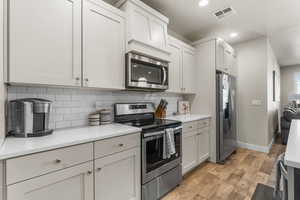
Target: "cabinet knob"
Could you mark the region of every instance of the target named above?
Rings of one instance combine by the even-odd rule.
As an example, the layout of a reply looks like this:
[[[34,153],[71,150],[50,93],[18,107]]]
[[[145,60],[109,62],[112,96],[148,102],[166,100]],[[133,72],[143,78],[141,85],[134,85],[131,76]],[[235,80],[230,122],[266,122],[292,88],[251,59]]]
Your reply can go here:
[[[89,171],[88,170],[87,175],[90,175],[94,172],[90,171]]]
[[[85,78],[85,81],[88,82],[90,80],[87,78]]]
[[[123,147],[125,145],[123,144],[118,144],[119,147]]]
[[[75,80],[78,81],[81,79],[78,77],[76,77]]]
[[[56,164],[60,164],[61,162],[61,160],[60,159],[56,159],[55,162]]]
[[[97,168],[97,170],[99,173],[102,169],[103,168]]]

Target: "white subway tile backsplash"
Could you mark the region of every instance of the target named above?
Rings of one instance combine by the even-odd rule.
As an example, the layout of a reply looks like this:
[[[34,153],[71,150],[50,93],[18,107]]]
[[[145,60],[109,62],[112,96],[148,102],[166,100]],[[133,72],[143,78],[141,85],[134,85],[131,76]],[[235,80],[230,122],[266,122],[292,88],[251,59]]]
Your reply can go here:
[[[88,125],[88,114],[102,108],[113,108],[113,103],[138,102],[152,102],[157,105],[162,97],[169,102],[167,113],[169,115],[177,111],[177,101],[183,99],[182,95],[163,93],[151,93],[127,91],[118,91],[112,92],[106,91],[78,89],[68,89],[44,87],[28,87],[8,86],[8,100],[13,100],[19,98],[44,98],[53,101],[50,118],[50,122],[49,124],[51,128],[64,128],[82,126]]]

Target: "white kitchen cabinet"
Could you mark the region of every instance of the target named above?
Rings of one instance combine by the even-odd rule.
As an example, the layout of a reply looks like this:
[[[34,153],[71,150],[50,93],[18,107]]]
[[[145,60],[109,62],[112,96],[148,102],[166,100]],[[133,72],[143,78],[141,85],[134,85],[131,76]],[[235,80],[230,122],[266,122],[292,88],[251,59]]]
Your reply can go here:
[[[41,84],[52,85],[81,86],[81,0],[53,0],[49,1],[31,0],[11,0],[9,4],[9,58],[8,81],[12,83],[20,83]]]
[[[224,41],[220,39],[217,39],[216,42],[216,69],[223,72],[233,75],[235,75],[235,68],[234,70],[235,64],[235,53],[233,48],[228,44]]]
[[[198,162],[198,141],[197,139],[198,135],[197,131],[193,131],[188,133],[183,132],[182,151],[182,173],[184,174],[192,169],[197,166]]]
[[[199,165],[205,161],[209,158],[210,136],[209,137],[210,125],[210,120],[208,119],[204,119],[202,120],[187,122],[183,123],[182,150],[182,171],[183,175],[185,174]]]
[[[200,164],[204,161],[209,157],[209,129],[207,128],[202,128],[204,129],[200,129],[197,137],[198,143],[198,164]]]
[[[86,87],[100,88],[121,89],[125,89],[125,81],[124,79],[125,69],[126,33],[125,28],[125,14],[121,11],[108,5],[101,0],[84,0],[83,3],[83,86]]]
[[[195,55],[194,48],[175,38],[169,36],[169,48],[171,52],[170,58],[169,73],[169,81],[170,87],[168,91],[170,92],[189,93],[195,93],[196,89],[196,78],[195,74],[196,68],[196,59]]]
[[[122,10],[126,12],[127,18],[127,39],[128,45],[127,52],[133,51],[148,55],[165,60],[169,60],[168,38],[167,31],[167,27],[170,20],[157,11],[145,4],[139,0],[127,0],[121,1],[115,5]]]
[[[136,148],[129,150],[118,153],[99,159],[95,160],[95,200],[115,200],[119,199],[126,200],[140,200],[141,192],[141,171],[140,164],[141,166],[140,153],[140,148]]]
[[[7,200],[54,200],[94,200],[93,173],[93,162],[89,162],[84,164],[83,164],[52,173],[35,178],[22,182],[12,185],[7,186]]]
[[[182,50],[181,46],[173,42],[171,43],[170,41],[169,45],[170,53],[171,51],[170,57],[171,61],[169,65],[169,92],[173,92],[178,93],[182,92]]]
[[[195,93],[196,89],[196,78],[195,73],[197,69],[196,70],[196,65],[195,52],[192,50],[187,48],[183,48],[183,57],[182,55],[183,61],[182,71],[183,81],[183,92],[186,93]]]

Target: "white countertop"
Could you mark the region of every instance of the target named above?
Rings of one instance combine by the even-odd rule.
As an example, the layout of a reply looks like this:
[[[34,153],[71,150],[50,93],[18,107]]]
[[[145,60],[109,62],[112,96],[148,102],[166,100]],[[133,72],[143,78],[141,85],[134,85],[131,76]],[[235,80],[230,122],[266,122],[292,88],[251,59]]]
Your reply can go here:
[[[207,115],[192,114],[188,114],[184,115],[177,115],[165,117],[170,120],[175,120],[180,121],[184,123],[194,121],[205,119],[207,119],[211,117],[212,116]]]
[[[85,127],[79,128],[65,129],[54,131],[52,135],[42,137],[30,138],[22,138],[8,137],[5,141],[0,150],[0,160],[36,153],[55,149],[74,145],[91,142],[104,139],[125,135],[141,132],[141,129],[129,126],[118,124],[111,124],[109,125],[100,126],[94,127]]]
[[[288,142],[286,151],[285,156],[285,164],[288,166],[300,169],[300,120],[293,120],[290,128]]]

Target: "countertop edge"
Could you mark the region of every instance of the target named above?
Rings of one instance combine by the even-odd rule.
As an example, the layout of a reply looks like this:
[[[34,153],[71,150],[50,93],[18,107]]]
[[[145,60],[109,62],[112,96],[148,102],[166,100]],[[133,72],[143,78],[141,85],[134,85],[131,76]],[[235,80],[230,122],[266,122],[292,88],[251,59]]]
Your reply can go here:
[[[22,152],[11,153],[0,155],[0,159],[1,161],[4,160],[12,159],[18,157],[27,156],[32,154],[45,152],[63,148],[65,148],[78,145],[94,142],[103,140],[110,139],[123,136],[140,133],[141,132],[141,128],[140,130],[130,131],[119,132],[115,134],[112,134],[108,136],[90,137],[92,138],[83,139],[75,141],[63,143],[62,144],[52,145],[48,147],[44,147],[27,150],[26,150]]]
[[[285,164],[289,167],[295,168],[299,168],[300,170],[300,158],[297,154],[299,151],[300,153],[300,148],[299,143],[300,145],[300,120],[292,120],[292,121],[289,132],[289,136],[284,159]],[[299,146],[299,148],[297,147]]]

